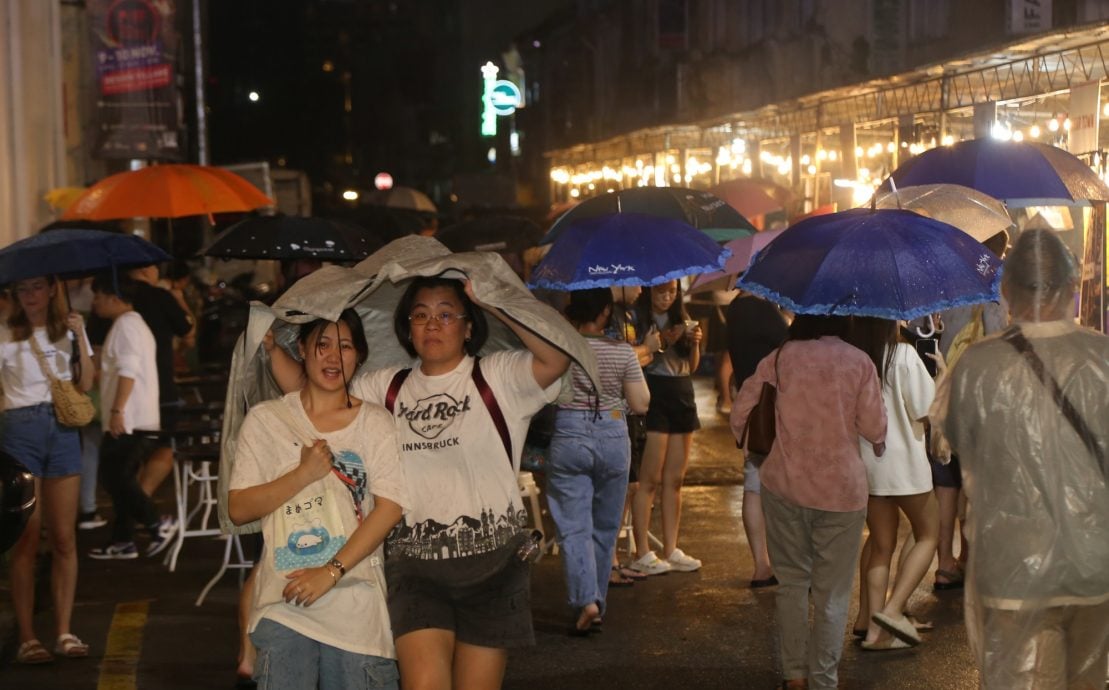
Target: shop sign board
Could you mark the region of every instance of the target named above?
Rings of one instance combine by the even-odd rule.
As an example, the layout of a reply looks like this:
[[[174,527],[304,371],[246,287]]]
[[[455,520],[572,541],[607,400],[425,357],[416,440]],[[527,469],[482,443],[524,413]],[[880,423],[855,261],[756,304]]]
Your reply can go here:
[[[1047,31],[1052,28],[1052,0],[1009,0],[1010,11],[1008,16],[1009,24],[1008,30],[1010,34],[1018,34],[1037,33]]]

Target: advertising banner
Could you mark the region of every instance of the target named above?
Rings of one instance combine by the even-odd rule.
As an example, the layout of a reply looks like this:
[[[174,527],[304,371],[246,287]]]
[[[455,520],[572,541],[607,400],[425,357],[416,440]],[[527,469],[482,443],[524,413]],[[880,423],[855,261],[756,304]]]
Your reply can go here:
[[[1069,117],[1072,124],[1069,133],[1068,151],[1077,155],[1098,151],[1099,147],[1100,82],[1092,82],[1071,88]]]
[[[93,154],[99,158],[126,159],[180,159],[180,113],[175,64],[179,40],[176,22],[175,0],[87,0],[92,55],[96,81],[98,132]]]

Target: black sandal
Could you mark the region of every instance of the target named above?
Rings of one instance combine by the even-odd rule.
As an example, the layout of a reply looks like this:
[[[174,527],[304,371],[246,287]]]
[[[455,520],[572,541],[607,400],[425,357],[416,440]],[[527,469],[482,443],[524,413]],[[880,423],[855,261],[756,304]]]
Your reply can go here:
[[[617,566],[613,566],[609,578],[609,587],[630,587],[634,585],[634,580],[623,575]]]

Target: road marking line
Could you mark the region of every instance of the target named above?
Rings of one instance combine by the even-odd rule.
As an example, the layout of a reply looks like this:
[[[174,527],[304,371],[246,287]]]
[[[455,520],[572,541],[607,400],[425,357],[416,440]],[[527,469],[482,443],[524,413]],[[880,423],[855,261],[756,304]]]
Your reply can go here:
[[[137,690],[137,671],[141,651],[143,631],[148,617],[149,601],[119,603],[115,610],[108,634],[104,656],[100,666],[100,672],[97,690]]]

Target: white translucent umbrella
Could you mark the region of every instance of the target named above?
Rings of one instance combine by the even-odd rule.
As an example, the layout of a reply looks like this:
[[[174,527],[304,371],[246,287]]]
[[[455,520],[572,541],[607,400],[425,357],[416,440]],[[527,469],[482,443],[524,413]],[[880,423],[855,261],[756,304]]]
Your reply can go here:
[[[930,184],[905,187],[878,194],[874,204],[879,209],[900,209],[909,210],[956,227],[981,242],[1001,232],[1008,232],[1013,224],[1004,204],[993,197],[971,188],[954,184]]]

